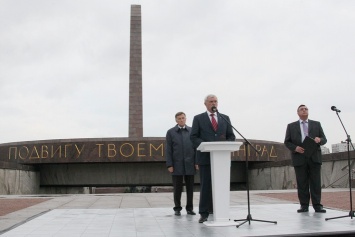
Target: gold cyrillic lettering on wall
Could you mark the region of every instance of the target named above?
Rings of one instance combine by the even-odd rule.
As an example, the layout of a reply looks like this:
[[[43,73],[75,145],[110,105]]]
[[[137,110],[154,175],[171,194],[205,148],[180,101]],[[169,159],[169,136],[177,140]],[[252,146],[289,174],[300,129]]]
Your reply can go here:
[[[61,158],[61,146],[59,146],[54,152],[54,146],[52,146],[51,149],[51,157],[52,159],[57,152],[59,153],[58,158]]]
[[[277,156],[274,146],[272,146],[271,149],[270,154],[270,158],[277,158]]]
[[[75,158],[79,158],[79,157],[84,149],[85,144],[84,146],[83,144],[81,149],[80,150],[76,144],[75,143],[75,147],[78,153],[77,157]]]
[[[42,145],[41,150],[41,158],[48,158],[49,154],[48,150],[48,146],[44,145]]]
[[[9,150],[9,159],[11,159],[11,152],[13,148],[14,150],[14,159],[17,159],[17,147],[10,147]]]
[[[149,151],[150,151],[149,155],[152,156],[152,149],[155,149],[153,150],[158,151],[160,148],[161,150],[161,154],[162,158],[164,155],[163,151],[165,150],[163,149],[164,147],[162,142],[157,148],[152,144],[150,144],[150,148]]]
[[[145,145],[145,143],[138,143],[137,147],[138,146],[137,150],[138,154],[137,156],[140,157],[147,156],[145,154],[141,154],[140,150],[141,151],[144,151],[145,150],[144,146],[142,149],[141,146],[141,145]]]
[[[67,148],[72,146],[72,144],[67,144],[63,147],[65,147],[64,152],[64,158],[67,158]]]
[[[261,151],[261,156],[265,155],[264,154],[265,152],[268,156],[269,154],[266,146],[264,146],[262,152]]]
[[[29,158],[30,159],[40,159],[40,157],[37,149],[36,146],[33,146],[31,154]]]
[[[42,159],[60,159],[64,158],[69,159],[87,159],[94,160],[98,158],[117,158],[115,159],[130,158],[135,159],[145,157],[149,162],[149,159],[154,157],[159,159],[164,156],[164,142],[158,142],[154,141],[153,143],[142,141],[144,142],[119,142],[92,144],[81,144],[70,143],[58,145],[59,144],[40,144],[27,146],[26,145],[8,148],[8,159],[20,159],[24,160],[29,159],[29,160]],[[87,157],[95,155],[97,157]]]
[[[110,158],[115,157],[117,153],[116,151],[115,144],[108,144],[108,157]]]
[[[277,156],[276,151],[274,146],[260,145],[256,144],[255,147],[258,152],[260,152],[260,155],[257,153],[256,153],[254,149],[252,150],[251,151],[249,147],[248,157],[252,156],[251,155],[251,154],[255,154],[256,157],[264,157],[273,158],[277,158]],[[239,150],[232,153],[232,156],[235,157],[245,157],[246,153],[246,149],[245,145],[241,145]]]
[[[242,151],[243,155],[241,156],[244,156],[245,158],[246,154],[246,149],[245,145],[241,145],[238,152],[238,157],[239,156],[241,155],[239,152]],[[250,149],[247,150],[249,150],[248,153],[248,158],[250,155]]]
[[[103,144],[96,144],[97,147],[98,145],[98,150],[99,158],[101,158],[101,151],[102,151],[101,147],[105,145]]]
[[[255,145],[256,150],[259,152],[261,151],[261,146],[259,145]]]
[[[125,157],[129,157],[133,155],[134,151],[134,147],[129,143],[125,143],[121,145],[120,150],[120,154]],[[126,145],[130,147],[131,151],[131,153],[129,154],[124,154],[122,150],[125,145],[126,147]]]
[[[14,158],[16,161],[17,157],[17,147],[9,147],[9,161],[11,158],[11,150],[14,149]]]
[[[29,150],[26,146],[22,146],[19,150],[19,158],[23,159],[23,160],[27,158],[29,154]],[[27,155],[23,155],[23,149],[25,149],[25,154]]]

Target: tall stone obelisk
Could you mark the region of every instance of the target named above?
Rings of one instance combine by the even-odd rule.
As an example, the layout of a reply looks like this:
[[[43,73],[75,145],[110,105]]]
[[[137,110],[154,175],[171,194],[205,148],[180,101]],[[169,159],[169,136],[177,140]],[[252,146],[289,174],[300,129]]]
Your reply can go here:
[[[138,138],[143,137],[143,120],[142,93],[142,43],[141,10],[141,5],[131,5],[131,12],[130,35],[130,53],[129,76],[129,137]]]

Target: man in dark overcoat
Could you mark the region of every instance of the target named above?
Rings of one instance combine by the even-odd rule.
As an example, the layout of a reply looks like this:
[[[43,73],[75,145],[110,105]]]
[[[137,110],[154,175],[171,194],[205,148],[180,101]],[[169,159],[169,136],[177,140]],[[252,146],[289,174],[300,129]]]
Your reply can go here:
[[[172,178],[174,190],[174,201],[175,205],[174,209],[175,215],[180,216],[182,208],[181,205],[181,197],[183,189],[183,179],[185,182],[187,199],[186,208],[187,214],[191,215],[195,215],[195,212],[193,210],[193,199],[194,177],[196,173],[195,158],[195,150],[190,139],[191,127],[186,125],[186,116],[184,112],[179,112],[175,114],[175,118],[177,125],[167,131],[166,138],[166,145],[165,149],[166,159],[166,164],[168,171],[172,174]]]

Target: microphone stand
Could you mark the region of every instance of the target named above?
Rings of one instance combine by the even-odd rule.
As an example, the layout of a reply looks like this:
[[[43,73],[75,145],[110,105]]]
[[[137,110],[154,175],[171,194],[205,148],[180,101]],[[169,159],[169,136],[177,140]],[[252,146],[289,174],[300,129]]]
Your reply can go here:
[[[253,219],[250,213],[250,200],[249,187],[248,168],[248,160],[249,150],[249,146],[252,147],[255,152],[260,155],[260,153],[244,136],[235,128],[232,125],[224,116],[220,114],[218,110],[215,108],[214,107],[215,112],[217,112],[220,117],[229,125],[243,138],[245,147],[246,147],[246,180],[247,194],[247,198],[248,214],[246,218],[247,219],[242,219],[234,220],[235,222],[240,221],[244,221],[240,224],[235,226],[237,227],[235,228],[239,228],[239,227],[247,222],[249,222],[249,226],[251,223],[251,221],[265,222],[277,224],[277,222],[275,221],[271,221],[263,220]]]
[[[350,202],[350,210],[348,215],[335,217],[329,218],[325,218],[326,221],[329,220],[343,218],[347,217],[351,217],[352,220],[355,215],[354,214],[352,203],[352,194],[351,179],[351,175],[352,165],[350,165],[350,144],[352,145],[353,151],[354,149],[355,151],[354,146],[351,141],[350,135],[348,134],[342,121],[338,113],[340,112],[339,110],[335,110],[341,124],[344,130],[347,137],[346,141],[347,143],[347,149],[348,167],[349,190]]]

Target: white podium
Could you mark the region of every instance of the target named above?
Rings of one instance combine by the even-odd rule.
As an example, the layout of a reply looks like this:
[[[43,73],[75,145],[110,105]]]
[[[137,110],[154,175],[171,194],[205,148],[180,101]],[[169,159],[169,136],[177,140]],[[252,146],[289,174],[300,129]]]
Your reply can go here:
[[[240,142],[222,141],[224,142],[202,142],[197,149],[202,152],[210,152],[211,164],[212,185],[213,207],[213,221],[204,222],[205,225],[210,226],[221,226],[236,225],[235,221],[231,221],[229,216],[230,200],[230,179],[231,157],[231,153],[234,151],[239,150],[239,147],[244,143]]]

